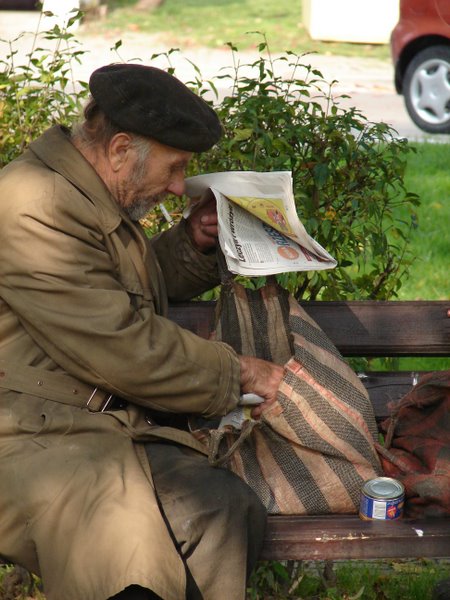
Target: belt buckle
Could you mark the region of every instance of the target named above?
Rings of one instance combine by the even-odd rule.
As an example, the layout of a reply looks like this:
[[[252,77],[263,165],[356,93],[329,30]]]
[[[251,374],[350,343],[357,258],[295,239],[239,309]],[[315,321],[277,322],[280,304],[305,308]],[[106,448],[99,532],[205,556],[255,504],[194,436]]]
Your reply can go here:
[[[98,410],[94,410],[90,408],[90,405],[95,396],[98,391],[98,387],[95,387],[88,400],[87,399],[86,407],[88,411],[92,413],[105,412],[113,401],[114,396],[113,394],[109,394],[99,407]]]

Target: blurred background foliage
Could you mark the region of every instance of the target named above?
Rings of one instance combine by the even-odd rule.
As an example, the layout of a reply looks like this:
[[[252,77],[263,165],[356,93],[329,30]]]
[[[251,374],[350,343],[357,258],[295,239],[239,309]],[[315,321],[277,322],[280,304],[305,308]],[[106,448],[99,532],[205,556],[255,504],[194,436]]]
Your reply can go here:
[[[404,179],[408,156],[413,151],[406,140],[397,138],[390,127],[381,123],[370,123],[356,108],[344,109],[339,106],[339,98],[332,94],[334,82],[325,81],[320,72],[308,65],[308,55],[299,55],[290,51],[273,58],[265,38],[258,47],[259,57],[249,64],[241,61],[238,48],[231,44],[235,67],[231,72],[219,73],[213,81],[204,81],[198,68],[194,64],[195,77],[188,84],[198,93],[206,97],[216,90],[215,83],[227,81],[230,94],[213,102],[224,127],[224,138],[210,152],[195,156],[191,164],[189,174],[222,171],[291,171],[293,178],[293,189],[298,215],[309,233],[338,260],[338,267],[333,270],[278,275],[278,282],[301,299],[387,299],[395,296],[412,259],[408,246],[410,235],[417,222],[416,206],[420,203],[417,195],[406,190]],[[180,214],[185,200],[170,199],[165,205],[175,214]],[[265,278],[247,280],[247,285],[257,287],[264,284]],[[155,219],[154,224],[146,222],[152,234],[160,227],[162,221]],[[167,54],[168,70],[177,74],[170,65],[171,51]]]

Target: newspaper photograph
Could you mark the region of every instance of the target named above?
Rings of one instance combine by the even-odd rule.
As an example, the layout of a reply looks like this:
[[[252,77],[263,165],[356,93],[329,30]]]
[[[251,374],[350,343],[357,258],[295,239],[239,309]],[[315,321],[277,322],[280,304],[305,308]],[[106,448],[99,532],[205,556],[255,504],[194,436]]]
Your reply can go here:
[[[302,271],[330,269],[336,266],[336,260],[317,242],[307,233],[297,214],[293,192],[291,172],[285,171],[269,172],[239,171],[230,171],[196,176],[186,179],[186,193],[194,203],[206,201],[212,194],[216,200],[218,217],[219,243],[230,272],[241,275],[254,276],[268,275],[291,271]]]

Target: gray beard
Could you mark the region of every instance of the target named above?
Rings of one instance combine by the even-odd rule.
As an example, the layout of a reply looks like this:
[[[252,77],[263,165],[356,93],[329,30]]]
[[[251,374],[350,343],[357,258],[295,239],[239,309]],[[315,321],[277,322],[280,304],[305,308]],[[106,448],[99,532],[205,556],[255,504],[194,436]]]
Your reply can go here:
[[[139,221],[145,217],[148,213],[155,205],[155,198],[149,198],[147,199],[143,199],[137,200],[127,207],[124,208],[124,210],[130,219],[135,222]]]
[[[138,198],[133,201],[128,207],[123,208],[126,213],[131,220],[135,222],[139,221],[145,217],[148,213],[152,209],[158,204],[164,201],[166,195],[163,193],[155,195],[145,198]]]

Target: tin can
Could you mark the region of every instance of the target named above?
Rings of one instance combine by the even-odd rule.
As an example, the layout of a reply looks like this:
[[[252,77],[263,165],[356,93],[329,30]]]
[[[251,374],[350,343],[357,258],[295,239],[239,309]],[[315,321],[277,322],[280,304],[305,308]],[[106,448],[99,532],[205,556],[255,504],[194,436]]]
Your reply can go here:
[[[386,477],[380,477],[367,481],[364,485],[362,490],[359,515],[362,520],[394,520],[398,519],[402,516],[404,503],[404,498],[405,492],[402,483],[392,478]]]

